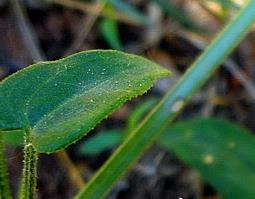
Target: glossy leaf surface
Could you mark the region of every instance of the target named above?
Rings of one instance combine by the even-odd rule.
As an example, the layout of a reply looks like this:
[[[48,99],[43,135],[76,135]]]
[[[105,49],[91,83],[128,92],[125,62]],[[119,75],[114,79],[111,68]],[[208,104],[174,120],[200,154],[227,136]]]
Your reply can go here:
[[[19,129],[25,129],[30,132],[31,139],[32,143],[38,152],[53,152],[69,145],[83,136],[99,122],[129,99],[142,94],[149,89],[156,80],[162,76],[169,75],[168,71],[149,61],[141,57],[114,51],[95,50],[93,51],[81,52],[57,61],[47,62],[40,62],[24,69],[9,77],[0,83],[0,129],[4,130]]]
[[[199,171],[204,179],[209,183],[222,195],[224,199],[242,198],[251,199],[255,198],[255,190],[254,188],[255,176],[254,172],[255,168],[255,137],[248,131],[228,121],[210,118],[212,119],[199,119],[178,123],[165,131],[160,138],[160,142],[163,147],[168,149],[173,152],[186,163]]]

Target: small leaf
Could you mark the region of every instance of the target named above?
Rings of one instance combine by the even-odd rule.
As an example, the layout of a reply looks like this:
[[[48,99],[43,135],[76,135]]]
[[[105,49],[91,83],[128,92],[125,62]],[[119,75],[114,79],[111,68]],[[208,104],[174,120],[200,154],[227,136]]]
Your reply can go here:
[[[255,195],[254,183],[255,181],[255,176],[254,172],[255,168],[255,137],[248,131],[228,121],[210,118],[211,119],[199,119],[178,123],[165,131],[160,138],[159,142],[163,147],[172,151],[185,162],[199,171],[204,178],[221,194],[224,199],[242,198],[249,199],[254,199]]]
[[[110,149],[119,144],[120,144],[123,139],[123,132],[120,130],[114,129],[116,130],[112,130],[104,131],[100,132],[82,143],[79,149],[79,153],[82,155],[95,155],[100,153],[108,149]]]
[[[149,89],[156,80],[162,76],[169,75],[168,71],[149,61],[141,57],[110,50],[106,51],[102,50],[95,50],[93,51],[81,52],[57,61],[45,62],[38,63],[24,69],[9,77],[0,83],[0,130],[22,129],[29,131],[32,143],[38,152],[45,152],[49,153],[63,148],[73,143],[83,136],[102,120],[128,100],[142,94]]]

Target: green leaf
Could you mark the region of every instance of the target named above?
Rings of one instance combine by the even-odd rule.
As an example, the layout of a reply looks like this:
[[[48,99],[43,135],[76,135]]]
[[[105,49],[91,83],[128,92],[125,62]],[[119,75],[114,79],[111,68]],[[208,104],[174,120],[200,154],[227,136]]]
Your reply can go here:
[[[81,52],[57,61],[47,62],[40,62],[24,69],[9,77],[0,83],[0,130],[23,129],[29,131],[32,143],[38,152],[53,152],[67,146],[76,141],[83,136],[105,117],[118,108],[126,101],[133,97],[140,95],[147,91],[158,78],[170,74],[167,70],[141,57],[110,50],[106,51],[102,50],[95,50],[93,51]]]
[[[119,144],[120,144],[123,139],[123,132],[120,130],[114,129],[116,130],[112,130],[104,131],[100,132],[82,143],[79,149],[79,153],[82,155],[95,155],[100,153],[108,149],[110,149]]]
[[[3,135],[3,139],[5,144],[8,145],[20,146],[23,145],[24,141],[23,139],[24,135],[24,132],[21,130],[14,130],[10,131],[7,131],[1,132]]]
[[[95,155],[104,151],[105,150],[110,149],[117,145],[121,143],[126,136],[137,126],[142,119],[146,112],[147,112],[156,104],[157,100],[155,98],[151,98],[141,103],[143,104],[139,104],[131,114],[128,119],[127,124],[126,131],[124,134],[124,130],[120,129],[107,130],[103,131],[100,132],[82,143],[79,148],[79,153],[82,155]]]
[[[162,100],[158,104],[148,115],[143,121],[116,150],[84,188],[76,195],[75,199],[85,199],[83,198],[95,199],[104,198],[111,188],[130,168],[141,157],[144,152],[159,136],[164,129],[175,120],[176,116],[180,113],[192,97],[205,82],[213,75],[215,71],[223,61],[226,56],[230,54],[237,45],[245,36],[255,21],[255,1],[249,1],[249,3],[245,5],[237,15],[224,29],[215,39],[191,67],[187,70],[183,76],[171,90],[169,90]]]
[[[123,47],[120,38],[118,30],[117,22],[114,20],[105,18],[101,21],[100,26],[101,33],[107,42],[108,42],[109,46],[113,48],[114,49],[120,50],[124,48]]]
[[[240,198],[251,199],[255,198],[255,190],[254,188],[255,176],[254,172],[255,168],[255,137],[248,131],[228,121],[211,118],[209,119],[197,119],[185,122],[181,122],[166,130],[161,136],[159,141],[162,146],[172,151],[185,162],[199,171],[204,178],[226,199]]]

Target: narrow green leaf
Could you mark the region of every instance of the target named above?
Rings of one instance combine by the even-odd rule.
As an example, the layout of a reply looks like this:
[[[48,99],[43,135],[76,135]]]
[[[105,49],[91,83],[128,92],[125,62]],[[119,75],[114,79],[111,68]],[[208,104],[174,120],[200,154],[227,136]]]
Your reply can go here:
[[[209,119],[197,119],[185,122],[181,122],[164,131],[159,140],[160,144],[171,151],[175,152],[178,157],[191,166],[198,170],[207,181],[222,195],[224,199],[242,198],[249,199],[254,199],[255,195],[254,183],[255,181],[255,137],[248,131],[228,121],[211,118]]]
[[[140,95],[147,91],[158,78],[170,74],[167,70],[141,57],[127,54],[116,51],[93,50],[95,51],[81,52],[57,61],[47,62],[40,62],[24,69],[9,77],[0,83],[0,129],[4,130],[19,129],[29,129],[32,144],[38,152],[53,152],[69,145],[84,135],[109,114],[119,107],[126,101],[133,97]]]
[[[117,22],[115,20],[111,19],[108,19],[106,18],[101,21],[100,26],[101,33],[105,39],[108,43],[110,47],[114,49],[119,50],[123,49],[123,47],[120,38],[118,30]]]
[[[149,114],[139,126],[139,127],[134,130],[123,143],[101,168],[87,185],[87,186],[78,193],[75,199],[84,199],[82,198],[96,199],[103,198],[118,179],[122,177],[128,170],[138,159],[149,146],[157,139],[160,134],[176,117],[178,115],[194,94],[203,85],[219,66],[223,61],[244,37],[247,33],[249,29],[253,24],[255,20],[255,1],[251,0],[238,14],[224,29],[200,57],[185,73],[178,83],[171,89],[159,103]]]
[[[121,130],[115,129],[116,130],[112,130],[104,131],[100,132],[82,143],[79,149],[79,153],[82,155],[95,155],[100,153],[108,149],[110,149],[119,144],[120,144],[123,139],[124,134],[123,133]]]

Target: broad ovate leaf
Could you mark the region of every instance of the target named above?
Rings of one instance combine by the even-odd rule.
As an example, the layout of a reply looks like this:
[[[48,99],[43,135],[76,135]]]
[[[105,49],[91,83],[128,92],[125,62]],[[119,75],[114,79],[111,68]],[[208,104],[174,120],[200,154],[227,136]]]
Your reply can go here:
[[[108,115],[119,107],[126,101],[133,97],[140,95],[147,91],[158,78],[170,74],[167,70],[141,57],[111,50],[92,50],[94,51],[81,52],[57,61],[41,62],[30,66],[12,75],[4,80],[0,83],[0,130],[22,129],[29,132],[31,141],[38,152],[45,152],[49,153],[64,148],[82,137],[98,123]]]

